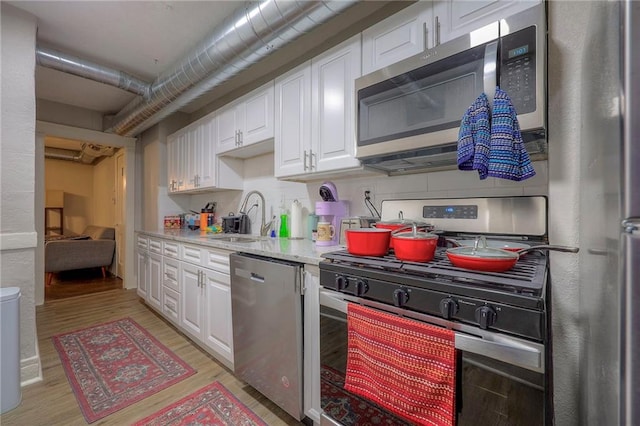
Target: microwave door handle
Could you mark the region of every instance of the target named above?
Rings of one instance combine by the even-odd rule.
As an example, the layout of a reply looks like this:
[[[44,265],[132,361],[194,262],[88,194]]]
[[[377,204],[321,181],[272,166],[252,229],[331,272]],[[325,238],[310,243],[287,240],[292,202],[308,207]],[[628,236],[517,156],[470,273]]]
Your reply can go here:
[[[483,79],[484,93],[486,94],[489,101],[490,107],[493,107],[493,99],[496,89],[497,83],[497,63],[498,41],[489,42],[485,47],[483,74]]]

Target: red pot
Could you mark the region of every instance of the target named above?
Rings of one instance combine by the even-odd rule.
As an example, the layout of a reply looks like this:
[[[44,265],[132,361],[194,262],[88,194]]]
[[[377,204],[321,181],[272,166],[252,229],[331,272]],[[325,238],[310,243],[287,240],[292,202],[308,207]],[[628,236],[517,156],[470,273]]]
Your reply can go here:
[[[345,230],[345,235],[347,247],[347,251],[351,254],[365,256],[383,256],[387,254],[389,247],[391,231],[387,229],[367,228],[360,228],[356,229],[349,229]]]
[[[472,247],[460,247],[447,249],[446,253],[449,259],[454,266],[468,269],[489,272],[504,272],[514,267],[520,256],[527,252],[535,250],[551,250],[574,253],[578,253],[578,248],[562,246],[553,246],[547,245],[533,246],[515,251],[509,251],[502,249],[491,248],[487,247],[487,240],[482,236]]]
[[[433,260],[438,242],[438,235],[424,232],[418,232],[415,224],[412,231],[392,233],[392,241],[396,258],[403,261],[426,262]]]

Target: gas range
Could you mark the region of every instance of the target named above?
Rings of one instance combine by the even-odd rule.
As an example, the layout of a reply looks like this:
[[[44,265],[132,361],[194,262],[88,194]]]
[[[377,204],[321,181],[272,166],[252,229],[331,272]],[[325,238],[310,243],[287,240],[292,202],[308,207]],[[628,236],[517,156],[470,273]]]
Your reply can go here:
[[[438,247],[433,261],[427,263],[407,262],[396,259],[392,252],[385,257],[368,257],[351,255],[346,251],[331,252],[323,255],[326,260],[320,263],[320,283],[326,289],[422,313],[441,317],[449,321],[460,322],[541,342],[545,340],[546,305],[545,300],[548,266],[547,255],[538,252],[530,253],[523,257],[512,270],[499,273],[472,271],[454,267],[447,258],[444,248]]]
[[[462,324],[489,332],[508,335],[543,344],[547,341],[547,284],[549,280],[548,255],[542,252],[532,252],[522,256],[511,270],[502,273],[474,271],[453,266],[446,255],[446,248],[438,247],[433,261],[424,263],[408,262],[396,259],[392,250],[384,257],[355,256],[345,251],[326,253],[320,265],[320,284],[324,289],[362,300],[368,300],[397,309],[416,312],[445,320],[449,324]],[[545,197],[495,197],[483,198],[404,200],[382,201],[382,220],[391,220],[400,217],[430,222],[446,236],[472,236],[476,235],[532,243],[547,242],[547,209]]]

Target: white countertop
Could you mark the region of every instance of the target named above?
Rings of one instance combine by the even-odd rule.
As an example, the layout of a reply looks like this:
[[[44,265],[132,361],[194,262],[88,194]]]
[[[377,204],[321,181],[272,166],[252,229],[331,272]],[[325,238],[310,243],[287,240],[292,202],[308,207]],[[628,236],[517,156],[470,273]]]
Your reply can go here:
[[[310,240],[306,239],[296,239],[261,237],[253,235],[225,234],[202,234],[198,231],[182,230],[163,230],[153,231],[135,231],[139,234],[193,244],[229,250],[236,252],[243,252],[313,265],[318,265],[322,259],[321,254],[346,248],[340,245],[320,247]],[[235,236],[255,239],[258,241],[239,242],[222,241],[218,238],[230,237]]]

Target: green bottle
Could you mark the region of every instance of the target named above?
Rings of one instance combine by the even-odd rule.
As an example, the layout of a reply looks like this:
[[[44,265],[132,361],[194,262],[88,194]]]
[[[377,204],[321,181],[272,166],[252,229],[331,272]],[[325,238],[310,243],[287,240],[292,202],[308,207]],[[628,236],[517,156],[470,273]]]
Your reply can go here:
[[[280,220],[279,237],[281,238],[285,238],[289,237],[288,221],[288,217],[287,214],[281,214],[280,216]]]

